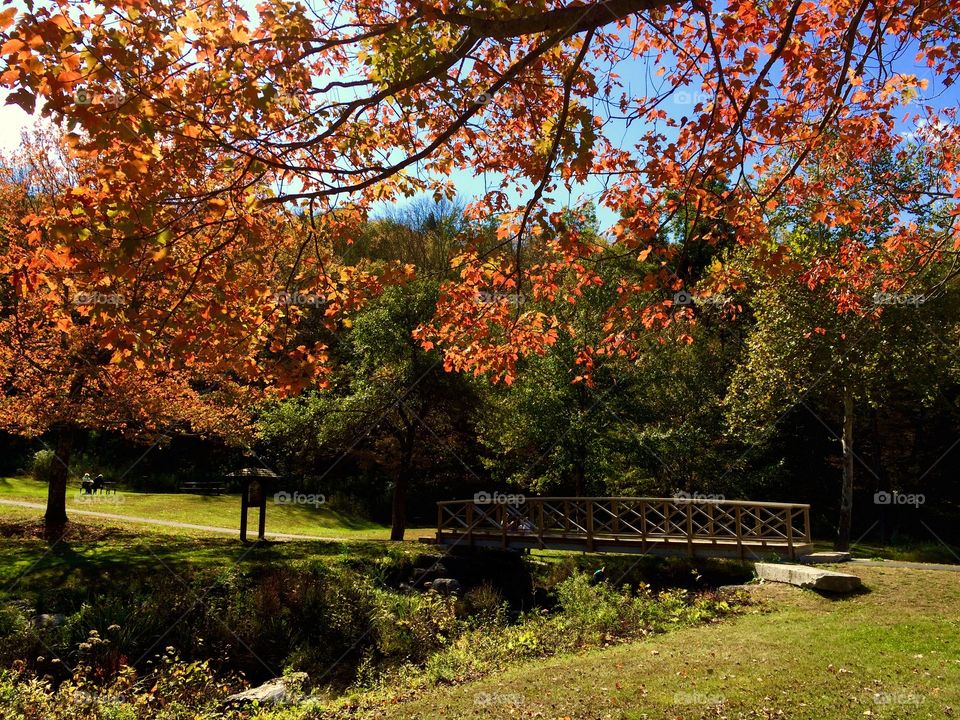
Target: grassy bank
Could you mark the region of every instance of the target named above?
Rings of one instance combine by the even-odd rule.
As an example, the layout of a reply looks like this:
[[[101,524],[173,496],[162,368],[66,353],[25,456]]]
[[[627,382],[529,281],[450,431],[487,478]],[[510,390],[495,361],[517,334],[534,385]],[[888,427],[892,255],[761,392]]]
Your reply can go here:
[[[146,518],[193,525],[239,529],[241,500],[238,494],[213,496],[178,493],[153,493],[120,491],[111,494],[90,496],[81,494],[79,485],[75,483],[68,488],[67,497],[68,517],[72,510],[87,511],[131,518],[94,521],[106,526],[144,525],[133,518]],[[270,533],[352,538],[388,539],[389,528],[327,505],[278,503],[268,498],[266,531]],[[0,500],[20,501],[43,504],[46,500],[46,485],[27,478],[0,478]],[[42,515],[41,510],[0,505],[0,521]],[[164,529],[160,526],[151,526],[162,532],[177,535],[183,533],[204,534],[200,531],[181,528]],[[248,515],[248,527],[251,534],[256,534],[257,512],[252,509]],[[411,538],[431,533],[431,529],[409,529]],[[84,523],[91,523],[90,516],[75,514],[84,518]]]
[[[437,718],[517,718],[663,720],[716,718],[885,719],[952,718],[960,707],[960,573],[847,566],[862,577],[869,591],[845,599],[829,598],[792,587],[776,585],[750,586],[751,603],[732,615],[711,611],[700,617],[664,600],[629,602],[609,588],[591,588],[582,581],[568,580],[563,592],[565,609],[548,620],[527,619],[527,625],[502,625],[495,617],[466,629],[459,639],[440,644],[421,664],[403,666],[375,682],[359,680],[345,698],[315,691],[287,709],[222,713],[218,707],[230,684],[214,682],[210,665],[159,660],[164,669],[149,676],[150,693],[138,692],[134,678],[122,678],[109,689],[93,691],[90,685],[65,684],[57,695],[9,674],[0,676],[0,700],[13,720],[49,720],[78,717],[96,720],[156,717],[165,720],[318,720],[328,718],[430,720]],[[398,628],[413,629],[391,604],[387,624],[374,631],[396,642]],[[640,624],[630,625],[633,635],[623,634],[627,618],[643,607],[650,632]],[[557,653],[541,653],[530,647],[533,642],[554,643]],[[481,667],[463,661],[482,658],[487,653],[496,661]],[[420,608],[419,618],[438,618]]]
[[[960,573],[848,566],[843,568],[862,577],[870,591],[847,599],[831,599],[789,586],[767,585],[751,590],[762,605],[735,619],[654,637],[644,642],[513,667],[495,677],[462,686],[441,688],[399,705],[386,704],[366,717],[407,719],[448,718],[646,718],[650,720],[682,718],[858,718],[951,718],[960,713]]]
[[[485,677],[518,662],[631,641],[684,626],[710,622],[736,611],[736,604],[706,589],[653,589],[643,581],[647,572],[701,578],[693,569],[671,561],[654,567],[630,560],[627,587],[610,582],[593,586],[579,558],[529,558],[489,551],[447,557],[417,543],[341,542],[290,542],[244,547],[234,541],[128,534],[90,526],[83,534],[49,546],[29,538],[9,537],[0,548],[0,680],[1,717],[33,718],[234,718],[214,712],[226,693],[294,669],[308,672],[312,704],[323,703],[325,715],[373,708],[403,687],[407,693]],[[463,589],[454,596],[424,591],[423,580],[444,573],[461,577]],[[79,714],[79,700],[93,705]],[[143,693],[147,686],[165,689]]]

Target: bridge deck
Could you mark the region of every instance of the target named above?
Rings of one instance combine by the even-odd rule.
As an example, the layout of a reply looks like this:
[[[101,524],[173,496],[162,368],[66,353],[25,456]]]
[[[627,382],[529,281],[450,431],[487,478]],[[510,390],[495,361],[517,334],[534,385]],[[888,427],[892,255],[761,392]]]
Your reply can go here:
[[[496,496],[471,500],[438,502],[438,528],[436,538],[437,544],[515,548],[558,549],[698,557],[733,557],[745,559],[774,555],[794,558],[812,551],[809,522],[809,505],[801,504],[666,498],[607,497],[601,498],[549,498],[513,496]]]

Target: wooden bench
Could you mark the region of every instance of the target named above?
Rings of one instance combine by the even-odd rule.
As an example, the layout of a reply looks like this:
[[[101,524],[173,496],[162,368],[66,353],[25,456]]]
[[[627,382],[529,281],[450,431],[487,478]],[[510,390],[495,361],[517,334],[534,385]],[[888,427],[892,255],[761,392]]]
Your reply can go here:
[[[211,495],[217,495],[225,493],[227,489],[225,483],[218,481],[210,480],[212,481],[185,481],[180,484],[180,491],[185,493]]]
[[[81,485],[81,493],[89,495],[98,494],[105,494],[109,493],[116,494],[116,482],[103,481],[99,484],[95,484],[88,488],[83,488]]]

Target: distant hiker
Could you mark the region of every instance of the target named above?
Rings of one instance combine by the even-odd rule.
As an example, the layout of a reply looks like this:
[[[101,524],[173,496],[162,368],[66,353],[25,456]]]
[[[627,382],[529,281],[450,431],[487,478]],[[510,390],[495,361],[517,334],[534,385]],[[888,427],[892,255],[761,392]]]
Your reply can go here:
[[[102,474],[98,474],[93,481],[92,489],[94,493],[105,490],[105,479]]]
[[[605,565],[599,569],[595,571],[592,577],[590,585],[597,585],[605,581],[606,577],[605,572]]]
[[[94,482],[89,473],[85,473],[81,481],[81,487],[83,492],[87,494],[91,494],[93,490],[93,486]]]

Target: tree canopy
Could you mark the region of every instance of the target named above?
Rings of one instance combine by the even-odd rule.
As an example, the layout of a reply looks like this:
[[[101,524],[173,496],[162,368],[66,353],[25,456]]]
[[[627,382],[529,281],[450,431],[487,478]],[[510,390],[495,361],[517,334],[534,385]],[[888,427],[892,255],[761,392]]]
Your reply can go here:
[[[167,0],[117,2],[37,2],[3,11],[2,82],[12,90],[9,100],[67,123],[73,153],[92,162],[78,179],[66,217],[45,213],[52,239],[69,235],[118,250],[116,273],[139,273],[143,256],[160,265],[176,260],[169,247],[173,238],[206,236],[206,246],[182,248],[194,266],[212,246],[237,245],[258,264],[278,246],[273,240],[242,249],[244,238],[265,236],[280,207],[308,215],[315,242],[294,258],[323,266],[333,239],[355,234],[372,204],[421,191],[452,197],[452,169],[489,174],[496,180],[468,209],[473,217],[495,218],[499,242],[492,247],[465,249],[450,259],[460,271],[436,317],[417,337],[442,348],[449,366],[511,379],[519,356],[543,352],[562,332],[556,317],[531,308],[517,312],[467,301],[475,291],[577,300],[583,288],[602,281],[591,267],[601,249],[566,225],[553,193],[576,188],[596,177],[609,178],[598,201],[622,216],[604,242],[654,262],[642,278],[617,278],[618,300],[609,310],[606,336],[584,352],[635,353],[638,322],[647,328],[669,324],[675,316],[670,297],[684,282],[668,269],[674,255],[719,239],[707,232],[667,245],[655,240],[682,208],[702,219],[722,220],[743,244],[767,242],[769,217],[781,203],[804,198],[819,222],[860,229],[877,227],[878,198],[854,192],[865,181],[864,161],[881,153],[912,154],[939,173],[936,185],[888,185],[885,192],[902,210],[882,221],[887,263],[901,254],[953,252],[953,224],[939,238],[919,237],[908,208],[924,198],[953,199],[956,167],[950,102],[923,99],[930,77],[918,75],[903,58],[914,58],[947,87],[958,66],[956,8],[950,3],[750,1],[723,4],[622,0],[593,3],[382,2],[335,5],[265,2],[253,8],[234,2],[172,4]],[[858,272],[872,247],[853,248],[827,272]],[[830,145],[831,181],[803,169],[806,160]],[[349,293],[353,282],[315,273],[311,279],[319,291]],[[283,349],[295,359],[323,367],[323,350]],[[190,302],[165,308],[175,320],[156,319],[167,329],[190,314]],[[679,113],[666,110],[674,95],[693,93],[698,100]],[[223,315],[234,328],[258,321],[240,310]],[[530,262],[526,249],[540,241],[552,251]],[[562,291],[557,273],[574,272],[580,283]],[[330,318],[353,306],[347,298],[329,304]],[[617,142],[625,123],[639,128],[628,144]],[[129,351],[144,361],[152,343],[143,341]],[[649,73],[642,91],[629,75]],[[244,283],[248,307],[259,288]],[[906,144],[903,129],[923,128]],[[203,263],[208,272],[218,272],[226,263]],[[652,287],[667,291],[657,300],[647,296]],[[732,282],[718,272],[717,291]]]

